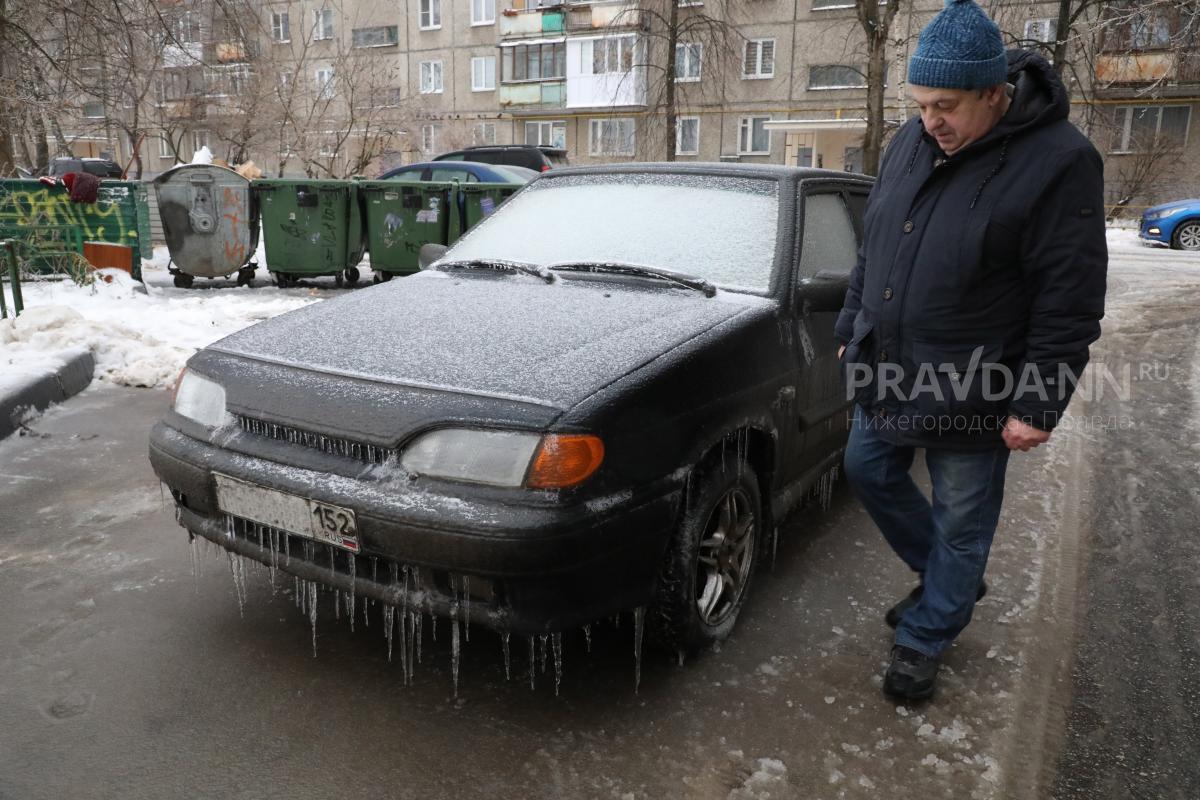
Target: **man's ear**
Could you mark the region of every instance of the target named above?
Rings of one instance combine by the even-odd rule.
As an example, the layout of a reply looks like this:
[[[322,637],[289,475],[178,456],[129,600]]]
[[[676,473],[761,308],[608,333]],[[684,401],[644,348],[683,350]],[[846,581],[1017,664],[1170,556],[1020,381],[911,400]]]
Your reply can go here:
[[[1006,87],[1003,83],[983,90],[988,107],[997,107],[1002,101],[1006,94]]]

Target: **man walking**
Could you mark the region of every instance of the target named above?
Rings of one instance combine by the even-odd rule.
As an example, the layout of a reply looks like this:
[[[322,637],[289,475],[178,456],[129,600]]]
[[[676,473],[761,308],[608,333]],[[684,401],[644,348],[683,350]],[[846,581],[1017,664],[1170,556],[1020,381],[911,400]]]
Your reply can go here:
[[[909,92],[921,113],[900,128],[886,153],[868,202],[863,244],[837,328],[847,385],[855,401],[855,414],[844,469],[858,496],[895,552],[918,576],[918,586],[886,614],[896,633],[883,691],[902,698],[927,698],[934,690],[940,655],[969,623],[975,603],[987,591],[982,579],[1001,507],[1009,452],[1028,450],[1048,440],[1088,359],[1088,347],[1100,335],[1107,265],[1100,155],[1068,119],[1069,103],[1065,87],[1045,60],[1031,52],[1005,52],[998,28],[972,0],[951,0],[922,32],[908,72]],[[932,502],[922,494],[909,474],[916,448],[923,448],[932,486]]]

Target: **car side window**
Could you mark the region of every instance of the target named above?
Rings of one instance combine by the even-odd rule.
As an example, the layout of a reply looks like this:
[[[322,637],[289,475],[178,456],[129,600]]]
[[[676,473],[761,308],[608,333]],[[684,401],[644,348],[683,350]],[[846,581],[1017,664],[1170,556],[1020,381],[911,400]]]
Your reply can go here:
[[[460,182],[470,182],[478,180],[470,173],[464,169],[434,168],[432,172],[430,180],[437,182],[459,181]]]
[[[859,239],[861,240],[864,229],[864,225],[868,194],[864,192],[856,191],[851,191],[847,192],[846,197],[851,214],[856,227],[860,233]]]
[[[819,272],[838,275],[849,275],[856,263],[858,239],[841,191],[830,191],[809,194],[804,197],[802,246],[799,265],[801,277],[813,277]]]

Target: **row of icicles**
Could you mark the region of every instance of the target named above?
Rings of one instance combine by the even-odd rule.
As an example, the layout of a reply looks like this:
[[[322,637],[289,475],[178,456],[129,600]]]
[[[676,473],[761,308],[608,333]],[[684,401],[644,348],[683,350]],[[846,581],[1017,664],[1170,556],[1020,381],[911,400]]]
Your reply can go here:
[[[333,591],[333,612],[339,621],[344,615],[353,633],[358,608],[362,609],[362,625],[369,627],[371,606],[382,605],[383,633],[387,643],[388,661],[392,663],[397,643],[404,685],[412,686],[416,666],[422,662],[423,629],[428,615],[432,641],[437,641],[438,616],[432,612],[431,596],[421,588],[421,575],[418,567],[389,563],[392,585],[399,589],[403,599],[400,605],[381,603],[369,598],[357,598],[354,592],[331,588],[318,582],[293,576],[293,598],[297,609],[308,619],[312,632],[313,657],[317,657],[317,630],[318,610],[321,596]],[[277,573],[281,542],[285,566],[290,560],[290,537],[271,529],[259,529],[260,538],[270,537],[272,560],[268,565],[226,550],[240,613],[244,614],[248,593],[246,581],[247,563],[256,571],[266,567],[273,597],[278,591]],[[451,669],[454,695],[457,698],[462,644],[470,641],[470,609],[469,576],[452,576],[450,618]],[[528,678],[531,689],[535,689],[538,668],[544,675],[552,656],[555,679],[555,695],[559,694],[563,673],[563,644],[561,631],[547,634],[525,636],[528,653]],[[644,608],[633,609],[634,628],[635,691],[640,687]],[[201,571],[196,542],[202,542],[207,552],[215,549],[218,557],[222,549],[203,538],[190,535],[193,578],[197,581]],[[500,632],[506,680],[512,680],[511,633]],[[303,543],[305,561],[312,563],[316,542]],[[591,624],[582,627],[587,652],[591,653]],[[347,554],[348,573],[353,581],[357,564],[352,554]],[[610,619],[615,626],[620,624],[620,614]],[[377,572],[378,562],[372,558],[372,571]],[[335,551],[330,547],[331,573]]]

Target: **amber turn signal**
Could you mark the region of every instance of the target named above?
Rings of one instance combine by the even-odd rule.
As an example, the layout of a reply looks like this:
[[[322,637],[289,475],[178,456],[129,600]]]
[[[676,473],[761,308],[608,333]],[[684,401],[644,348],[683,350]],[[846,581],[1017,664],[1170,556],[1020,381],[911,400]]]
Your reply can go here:
[[[545,489],[565,488],[579,484],[593,474],[600,466],[604,457],[604,446],[602,440],[593,435],[566,434],[562,435],[549,434],[543,438],[533,461],[526,484],[528,488]]]

